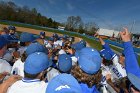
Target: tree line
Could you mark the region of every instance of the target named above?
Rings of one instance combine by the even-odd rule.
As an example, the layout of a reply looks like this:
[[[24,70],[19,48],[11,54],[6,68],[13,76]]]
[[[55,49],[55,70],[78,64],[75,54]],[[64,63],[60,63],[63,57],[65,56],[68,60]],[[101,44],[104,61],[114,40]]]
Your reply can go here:
[[[38,13],[38,12],[35,7],[31,9],[27,6],[22,6],[24,7],[18,6],[13,2],[11,1],[8,2],[0,1],[0,20],[6,20],[18,22],[30,24],[35,25],[43,26],[53,28],[58,28],[58,26],[64,26],[66,31],[71,31],[84,34],[92,35],[100,28],[93,22],[84,23],[81,17],[79,16],[70,16],[68,17],[66,22],[63,24],[55,21],[51,18],[47,18],[46,16],[41,15],[41,13]]]
[[[0,20],[6,20],[19,22],[31,24],[35,25],[44,26],[50,27],[52,28],[56,28],[61,24],[55,21],[51,18],[47,18],[46,16],[42,16],[40,13],[39,14],[35,8],[31,9],[29,7],[25,6],[21,7],[16,5],[15,3],[10,1],[11,2],[8,2],[0,1]]]
[[[95,34],[96,30],[97,32],[99,28],[97,24],[93,22],[90,22],[84,23],[81,17],[79,16],[70,16],[67,18],[67,22],[65,24],[65,29],[69,31],[72,31],[83,34],[91,35]]]

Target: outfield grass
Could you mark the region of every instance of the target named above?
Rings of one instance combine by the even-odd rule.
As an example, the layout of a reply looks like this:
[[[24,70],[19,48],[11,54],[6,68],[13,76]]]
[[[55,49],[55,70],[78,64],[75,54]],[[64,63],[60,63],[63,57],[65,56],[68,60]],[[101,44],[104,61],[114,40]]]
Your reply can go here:
[[[39,30],[43,30],[48,32],[52,32],[62,34],[66,34],[70,36],[79,37],[88,42],[89,45],[94,48],[98,50],[101,50],[102,48],[101,44],[97,41],[91,38],[86,38],[88,37],[80,35],[77,33],[73,33],[66,31],[63,32],[58,30],[46,28],[36,27],[38,26],[27,25],[14,23],[2,22],[0,22],[0,24],[11,25],[17,26],[20,27],[30,28]],[[122,52],[122,49],[112,46],[111,47],[112,49],[119,52]],[[138,56],[138,61],[140,65],[140,56]]]

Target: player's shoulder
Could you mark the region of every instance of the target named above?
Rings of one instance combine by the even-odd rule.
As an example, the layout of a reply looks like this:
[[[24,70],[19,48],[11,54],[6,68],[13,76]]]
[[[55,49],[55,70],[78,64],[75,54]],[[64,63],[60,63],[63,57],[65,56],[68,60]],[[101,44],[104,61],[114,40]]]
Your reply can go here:
[[[0,59],[0,64],[6,67],[6,66],[10,66],[11,67],[9,63],[5,60],[4,59]]]
[[[8,90],[11,91],[14,90],[21,85],[22,81],[23,80],[20,80],[16,81],[13,85],[12,83],[12,87],[11,85]],[[10,92],[10,93],[11,93],[12,92]]]
[[[59,73],[59,70],[58,70],[54,68],[50,68],[52,69],[48,72],[53,73]]]

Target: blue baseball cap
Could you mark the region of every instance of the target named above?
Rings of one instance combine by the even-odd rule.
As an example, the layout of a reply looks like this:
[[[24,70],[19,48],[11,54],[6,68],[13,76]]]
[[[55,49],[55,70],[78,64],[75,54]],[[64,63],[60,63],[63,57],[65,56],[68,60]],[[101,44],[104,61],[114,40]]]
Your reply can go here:
[[[55,39],[53,37],[49,37],[48,39],[49,41],[53,41]]]
[[[45,49],[45,47],[39,43],[32,43],[27,47],[26,52],[26,54],[29,55],[36,52],[44,52],[45,53],[47,49]]]
[[[107,60],[111,60],[112,57],[110,53],[108,53],[110,52],[105,49],[103,49],[100,51],[100,55]]]
[[[5,34],[6,35],[1,35],[8,40],[10,42],[18,42],[19,40],[15,35],[11,35]]]
[[[9,43],[9,41],[1,35],[0,36],[0,50],[2,48]]]
[[[63,37],[67,37],[68,39],[69,35],[63,34]]]
[[[8,28],[10,30],[15,30],[16,29],[15,26],[10,25]]]
[[[78,55],[78,63],[81,69],[88,74],[93,74],[98,73],[96,72],[100,69],[101,65],[101,57],[98,51],[95,49],[89,47],[85,47],[87,48],[83,48],[82,51],[81,49]]]
[[[78,82],[77,81],[72,75],[68,74],[62,74],[58,75],[51,80],[48,84],[46,91],[46,93],[82,93],[82,90]]]
[[[54,39],[55,38],[58,38],[58,34],[54,33],[56,34],[53,34]]]
[[[59,54],[58,61],[58,67],[60,71],[65,72],[70,71],[72,67],[72,60],[70,56],[66,54],[61,54],[60,56]]]
[[[78,43],[80,43],[83,44],[86,48],[86,41],[82,40]]]
[[[61,37],[66,40],[66,39],[70,37],[69,35],[65,35],[65,34]]]
[[[137,76],[131,73],[129,73],[127,74],[128,78],[133,85],[138,89],[140,90],[140,77]]]
[[[34,35],[30,33],[26,32],[22,32],[24,33],[21,33],[20,40],[22,42],[32,42],[36,39]]]
[[[67,40],[67,37],[65,36],[60,37],[65,40]]]
[[[72,44],[71,47],[77,51],[81,50],[82,49],[86,47],[81,43],[77,42],[79,43]]]
[[[45,53],[41,52],[37,52],[30,54],[25,61],[24,67],[24,71],[27,73],[31,74],[35,74],[39,73],[43,71],[49,67],[51,63],[49,61],[48,57]]]
[[[44,32],[40,32],[40,35],[45,36],[45,32],[43,31]]]

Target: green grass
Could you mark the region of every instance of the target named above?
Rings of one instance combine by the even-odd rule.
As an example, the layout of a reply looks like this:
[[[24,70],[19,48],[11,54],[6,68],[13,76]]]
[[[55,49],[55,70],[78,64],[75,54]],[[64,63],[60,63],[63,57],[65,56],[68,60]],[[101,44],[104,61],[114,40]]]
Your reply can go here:
[[[79,37],[88,42],[89,45],[94,48],[98,50],[101,50],[102,48],[101,44],[97,41],[93,40],[95,39],[88,38],[84,36],[79,35],[79,34],[67,32],[62,32],[58,30],[44,28],[33,26],[29,25],[31,26],[27,25],[21,24],[12,23],[4,22],[0,22],[0,24],[11,25],[17,26],[20,27],[33,28],[31,29],[43,30],[49,32],[57,33],[62,34],[66,34],[70,36]],[[111,46],[112,49],[119,52],[122,52],[122,49],[118,48],[114,46]],[[140,65],[140,56],[138,56],[138,61]]]

